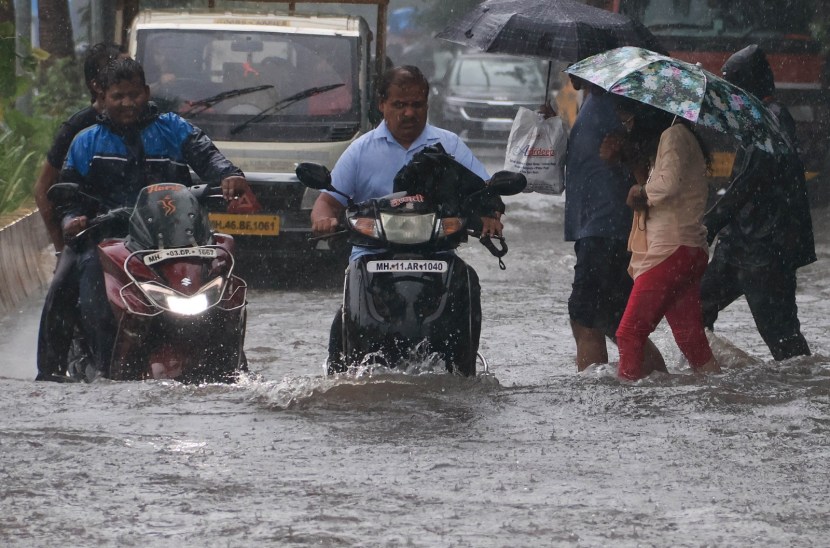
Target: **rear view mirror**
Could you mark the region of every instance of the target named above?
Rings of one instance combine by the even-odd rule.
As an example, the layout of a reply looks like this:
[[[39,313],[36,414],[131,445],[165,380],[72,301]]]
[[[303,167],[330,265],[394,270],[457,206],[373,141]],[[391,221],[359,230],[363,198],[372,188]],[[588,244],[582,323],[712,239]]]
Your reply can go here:
[[[231,50],[235,52],[245,52],[250,53],[263,51],[263,42],[250,36],[246,36],[235,40],[231,43]]]
[[[331,173],[324,165],[314,163],[304,162],[297,165],[295,172],[299,180],[307,187],[318,190],[331,190]]]
[[[55,205],[66,205],[76,200],[79,194],[79,185],[74,183],[55,183],[47,190],[47,199]]]
[[[504,196],[514,195],[519,193],[524,190],[527,185],[526,177],[522,174],[509,171],[499,171],[493,175],[489,182],[488,187],[498,194]]]

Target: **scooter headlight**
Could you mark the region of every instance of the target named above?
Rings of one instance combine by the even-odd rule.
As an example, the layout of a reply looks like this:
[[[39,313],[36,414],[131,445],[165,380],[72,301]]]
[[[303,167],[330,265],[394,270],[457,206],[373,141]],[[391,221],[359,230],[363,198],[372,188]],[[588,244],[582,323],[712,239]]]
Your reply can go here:
[[[417,244],[430,241],[434,228],[436,215],[434,213],[419,215],[398,215],[385,213],[381,213],[380,215],[386,238],[390,243],[405,244]]]
[[[224,292],[225,284],[224,278],[218,277],[213,280],[194,295],[187,296],[154,282],[146,282],[138,284],[140,288],[149,299],[158,307],[176,314],[189,316],[197,315],[214,306],[220,301]]]

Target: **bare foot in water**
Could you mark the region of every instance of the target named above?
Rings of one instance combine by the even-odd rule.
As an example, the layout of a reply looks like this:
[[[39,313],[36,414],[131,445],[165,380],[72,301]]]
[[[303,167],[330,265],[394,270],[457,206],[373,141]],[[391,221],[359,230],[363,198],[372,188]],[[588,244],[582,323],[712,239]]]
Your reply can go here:
[[[704,364],[694,369],[695,374],[714,374],[721,373],[721,367],[714,357]]]

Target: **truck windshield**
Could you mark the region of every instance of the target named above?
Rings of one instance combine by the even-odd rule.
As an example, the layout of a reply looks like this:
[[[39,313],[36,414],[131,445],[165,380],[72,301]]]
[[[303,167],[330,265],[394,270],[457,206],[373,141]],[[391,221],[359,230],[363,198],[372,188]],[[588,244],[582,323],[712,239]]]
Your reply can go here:
[[[215,139],[228,139],[233,129],[245,124],[244,129],[234,140],[280,141],[282,133],[297,125],[307,128],[337,124],[352,126],[360,123],[359,56],[356,37],[253,32],[155,29],[138,31],[136,58],[143,64],[153,99],[162,109],[177,112],[208,132]],[[294,128],[291,139],[296,140],[298,136]]]
[[[663,34],[697,36],[732,36],[746,38],[774,37],[808,39],[811,34],[809,25],[813,17],[814,10],[811,2],[794,0],[778,2],[762,0],[622,0],[620,11],[642,22],[657,35]]]

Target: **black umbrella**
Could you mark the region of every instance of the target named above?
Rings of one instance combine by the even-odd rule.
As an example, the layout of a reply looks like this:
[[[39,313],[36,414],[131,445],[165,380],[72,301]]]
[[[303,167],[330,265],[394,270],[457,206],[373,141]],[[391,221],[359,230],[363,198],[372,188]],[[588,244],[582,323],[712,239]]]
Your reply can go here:
[[[662,53],[666,53],[655,37],[640,23],[626,16],[590,6],[575,0],[486,0],[438,33],[439,38],[471,47],[487,52],[519,55],[573,62],[597,53],[622,46],[636,46]]]
[[[438,38],[475,48],[485,52],[510,54],[562,61],[571,63],[592,55],[621,46],[637,46],[661,53],[667,54],[654,35],[642,24],[626,16],[590,6],[575,0],[486,0],[438,33]]]

